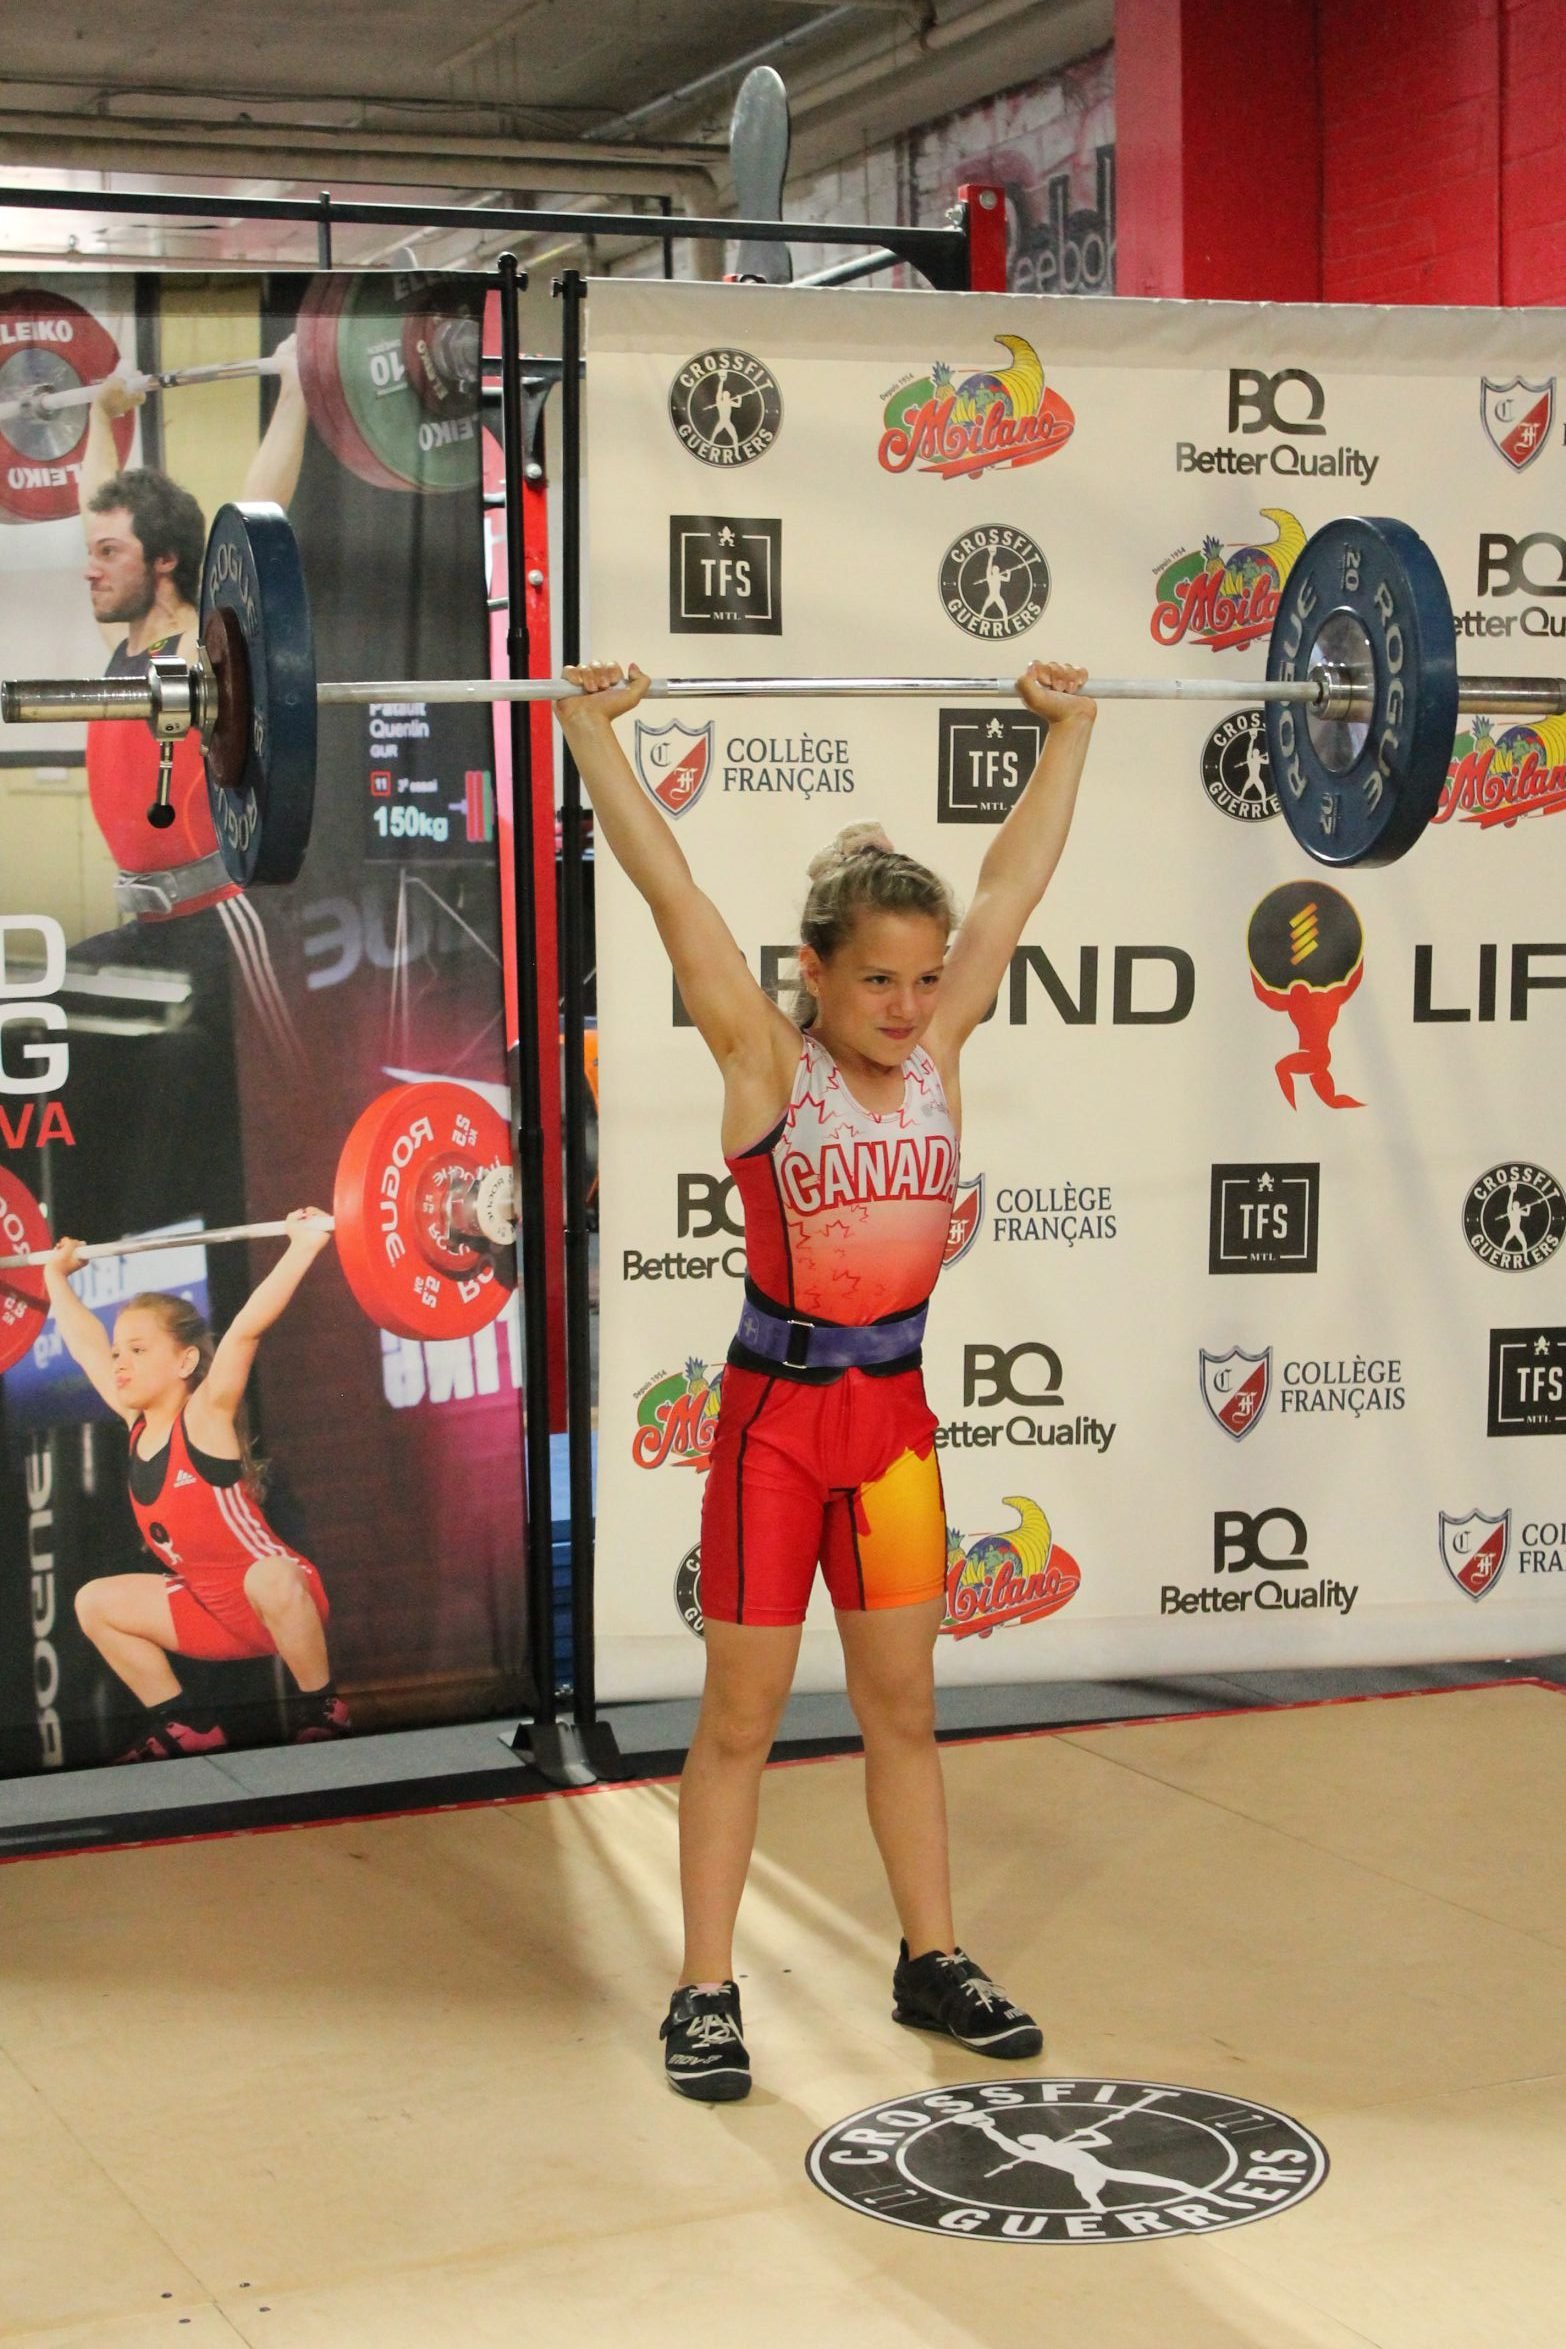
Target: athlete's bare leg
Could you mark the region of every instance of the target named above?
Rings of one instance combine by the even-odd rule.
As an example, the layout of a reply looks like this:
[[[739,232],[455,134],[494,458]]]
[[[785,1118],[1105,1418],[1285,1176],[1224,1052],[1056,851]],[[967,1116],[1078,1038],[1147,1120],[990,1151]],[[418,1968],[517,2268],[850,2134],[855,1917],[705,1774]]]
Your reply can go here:
[[[295,1561],[277,1554],[255,1561],[245,1572],[244,1585],[247,1598],[266,1628],[301,1692],[307,1694],[322,1688],[331,1675],[323,1624]]]
[[[75,1611],[82,1630],[112,1670],[148,1710],[182,1694],[181,1684],[169,1661],[169,1652],[177,1652],[177,1640],[163,1575],[134,1573],[95,1579],[76,1592]]]
[[[839,1611],[837,1620],[845,1658],[848,1693],[864,1739],[867,1811],[911,1956],[956,1947],[950,1888],[946,1807],[935,1725],[933,1656],[945,1604],[938,1598],[912,1606],[863,1611]]]
[[[736,1625],[708,1620],[705,1627],[706,1675],[699,1719],[681,1779],[679,1814],[680,1862],[685,1939],[681,1984],[728,1981],[733,1977],[733,1933],[756,1832],[760,1778],[786,1704],[798,1655],[802,1627]]]

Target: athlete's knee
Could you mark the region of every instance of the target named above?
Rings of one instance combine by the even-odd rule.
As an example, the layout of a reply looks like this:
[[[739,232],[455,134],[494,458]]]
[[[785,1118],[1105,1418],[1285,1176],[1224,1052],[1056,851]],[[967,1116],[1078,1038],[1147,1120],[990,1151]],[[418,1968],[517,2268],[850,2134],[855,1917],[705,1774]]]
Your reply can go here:
[[[924,1744],[934,1740],[936,1715],[933,1683],[906,1685],[851,1675],[848,1685],[849,1700],[867,1745],[874,1743]]]
[[[709,1691],[703,1702],[696,1735],[716,1759],[737,1765],[764,1763],[775,1739],[784,1703],[738,1693],[714,1695]]]
[[[82,1585],[75,1594],[73,1604],[77,1621],[82,1630],[90,1637],[108,1622],[108,1578],[97,1578]]]
[[[294,1560],[275,1554],[254,1561],[244,1575],[244,1589],[250,1604],[264,1619],[308,1602],[297,1564]]]

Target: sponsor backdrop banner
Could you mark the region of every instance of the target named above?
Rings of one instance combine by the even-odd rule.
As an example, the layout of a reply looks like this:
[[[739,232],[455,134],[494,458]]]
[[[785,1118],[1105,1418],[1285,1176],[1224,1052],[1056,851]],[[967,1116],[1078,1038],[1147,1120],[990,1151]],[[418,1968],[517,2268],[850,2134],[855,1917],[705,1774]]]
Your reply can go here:
[[[145,726],[6,729],[0,750],[0,1219],[8,1246],[168,1232],[166,1250],[91,1263],[75,1286],[106,1324],[140,1291],[188,1297],[221,1334],[282,1250],[276,1241],[206,1248],[202,1230],[332,1205],[337,1156],[365,1105],[398,1084],[460,1083],[484,1119],[509,1119],[489,713],[388,705],[322,713],[314,839],[297,883],[237,895],[205,866],[216,848],[195,746],[176,746],[173,831],[146,825],[158,760]],[[0,502],[5,674],[87,675],[127,663],[152,508],[133,526],[112,506],[86,570],[82,504],[126,465],[201,538],[218,505],[239,497],[282,502],[298,533],[324,677],[483,673],[487,646],[479,430],[475,414],[435,418],[408,378],[438,334],[476,333],[481,281],[385,277],[12,280],[0,287]],[[252,1543],[313,1560],[327,1598],[329,1664],[355,1727],[498,1712],[528,1699],[521,1597],[520,1344],[514,1296],[476,1333],[392,1334],[355,1304],[334,1249],[319,1258],[260,1344],[246,1395],[266,1489],[218,1495]],[[174,1462],[160,1512],[140,1531],[127,1498],[126,1431],[10,1276],[0,1282],[0,1344],[16,1357],[0,1382],[0,1769],[15,1772],[115,1759],[148,1724],[93,1631],[113,1577],[148,1588],[199,1565],[181,1509],[201,1478]],[[302,1726],[295,1679],[278,1654],[229,1650],[194,1614],[200,1641],[173,1659],[178,1681],[234,1744],[287,1738]],[[24,395],[93,385],[128,370],[222,369],[251,370],[29,416]],[[194,582],[177,583],[171,632],[189,655]]]
[[[950,1526],[945,1678],[999,1680],[1547,1653],[1566,1640],[1566,1255],[1562,856],[1566,725],[1465,718],[1439,820],[1399,866],[1334,875],[1299,852],[1278,812],[1257,705],[1105,705],[1066,858],[965,1058],[963,1160],[925,1354]],[[1553,314],[1307,309],[603,284],[591,291],[592,646],[656,672],[1010,674],[1045,653],[1115,674],[1262,676],[1276,595],[1309,532],[1342,512],[1403,516],[1430,541],[1451,587],[1466,668],[1554,673],[1566,666],[1566,459]],[[677,1002],[651,919],[607,858],[598,880],[603,1119],[599,1558],[600,1686],[612,1697],[691,1689],[700,1679],[699,1502],[744,1258],[718,1145],[719,1078]],[[848,820],[877,818],[963,898],[1038,749],[1039,725],[1018,704],[882,702],[773,699],[652,706],[624,724],[625,745],[764,986],[787,990],[808,857]],[[805,1686],[839,1680],[830,1614],[818,1596],[801,1659]]]

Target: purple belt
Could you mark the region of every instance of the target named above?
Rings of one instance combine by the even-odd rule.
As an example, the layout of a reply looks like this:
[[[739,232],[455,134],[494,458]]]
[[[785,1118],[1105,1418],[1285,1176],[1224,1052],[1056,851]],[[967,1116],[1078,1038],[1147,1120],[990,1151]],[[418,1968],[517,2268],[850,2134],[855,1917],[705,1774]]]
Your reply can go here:
[[[791,1370],[864,1368],[889,1363],[916,1352],[923,1342],[928,1306],[893,1321],[866,1325],[839,1325],[799,1319],[763,1305],[748,1297],[742,1308],[736,1341],[750,1351]]]

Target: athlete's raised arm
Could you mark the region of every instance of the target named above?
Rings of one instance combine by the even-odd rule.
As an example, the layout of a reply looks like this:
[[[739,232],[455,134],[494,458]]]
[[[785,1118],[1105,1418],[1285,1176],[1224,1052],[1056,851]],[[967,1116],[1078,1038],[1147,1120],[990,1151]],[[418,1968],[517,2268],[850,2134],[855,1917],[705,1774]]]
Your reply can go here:
[[[949,1048],[958,1049],[992,1004],[1026,923],[1045,893],[1066,844],[1098,705],[1079,692],[1088,672],[1065,664],[1033,662],[1016,683],[1023,704],[1047,721],[1049,730],[1037,765],[983,860],[972,900],[947,955],[934,1025]]]
[[[42,1270],[53,1317],[64,1345],[102,1399],[122,1417],[130,1418],[115,1387],[111,1340],[102,1322],[79,1298],[69,1284],[69,1276],[82,1267],[81,1242],[61,1236]]]
[[[210,1415],[230,1421],[239,1408],[261,1338],[281,1315],[316,1258],[329,1243],[331,1234],[320,1210],[308,1207],[291,1211],[287,1219],[292,1228],[286,1250],[235,1315],[216,1348],[209,1371],[192,1398],[191,1408],[202,1418]]]
[[[671,961],[685,1007],[719,1064],[727,1070],[737,1061],[767,1061],[785,1041],[790,1065],[798,1052],[798,1030],[759,986],[717,907],[697,885],[671,829],[636,780],[613,731],[613,721],[636,706],[649,681],[633,664],[628,679],[616,664],[565,668],[563,676],[587,689],[581,697],[554,704],[595,813],[600,837],[649,906]]]

